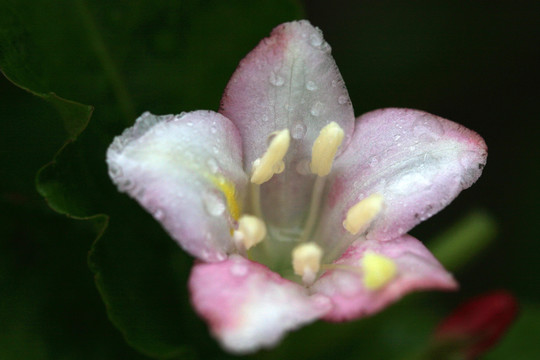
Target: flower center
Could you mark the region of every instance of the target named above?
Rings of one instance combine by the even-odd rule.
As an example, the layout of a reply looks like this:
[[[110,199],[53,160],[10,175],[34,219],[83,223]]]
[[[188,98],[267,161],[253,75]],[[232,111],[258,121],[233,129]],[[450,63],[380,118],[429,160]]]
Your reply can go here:
[[[309,170],[317,176],[312,189],[309,209],[302,230],[286,236],[293,241],[277,241],[267,232],[263,212],[261,208],[261,185],[270,180],[274,175],[282,173],[285,169],[285,164],[283,160],[287,153],[291,141],[290,136],[290,131],[286,129],[274,132],[265,153],[253,162],[252,172],[250,182],[250,206],[252,215],[244,215],[239,218],[237,228],[234,232],[233,237],[239,253],[266,265],[286,278],[296,281],[300,281],[307,286],[311,285],[316,279],[321,269],[321,261],[325,250],[321,245],[310,241],[319,217],[319,211],[324,191],[327,176],[331,171],[336,154],[344,138],[344,131],[336,122],[332,122],[322,128],[312,147],[311,158]],[[366,230],[382,208],[383,200],[382,196],[378,194],[372,194],[350,208],[342,225],[350,234],[355,235]],[[365,280],[367,286],[383,280],[374,280]],[[382,271],[389,277],[390,269]],[[383,264],[383,259],[376,264]],[[369,271],[372,275],[378,272]],[[365,269],[370,268],[364,264]]]

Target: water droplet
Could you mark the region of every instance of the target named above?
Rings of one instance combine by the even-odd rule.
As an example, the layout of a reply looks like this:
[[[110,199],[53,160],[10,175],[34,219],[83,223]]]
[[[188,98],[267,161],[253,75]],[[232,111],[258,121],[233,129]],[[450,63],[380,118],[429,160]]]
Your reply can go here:
[[[220,169],[218,164],[216,160],[213,158],[211,158],[207,160],[207,163],[208,167],[213,174],[218,173],[219,169]]]
[[[217,131],[217,126],[215,122],[211,125],[211,130],[210,128],[211,133],[215,134]]]
[[[336,81],[338,80],[332,80],[331,84],[333,88],[334,87],[337,87],[338,82]]]
[[[181,113],[174,116],[173,121],[177,121],[181,119],[185,116],[186,113],[184,112]]]
[[[121,178],[123,175],[122,169],[119,166],[111,164],[110,166],[109,164],[109,173],[110,177],[114,180]]]
[[[417,148],[414,146],[410,146],[409,149],[411,151],[413,151]]]
[[[419,136],[425,134],[430,137],[436,139],[444,134],[444,129],[442,123],[438,119],[434,119],[425,117],[417,119],[413,124],[415,136]]]
[[[306,132],[306,126],[301,122],[297,122],[293,127],[291,131],[291,134],[292,138],[297,139],[297,140],[303,138]]]
[[[283,78],[275,73],[276,72],[271,72],[269,79],[270,83],[275,86],[282,86],[284,83],[285,82]]]
[[[394,141],[398,141],[401,137],[401,135],[397,134],[393,136],[394,140]]]
[[[348,97],[344,95],[342,95],[338,97],[338,103],[341,105],[345,104],[346,102],[347,104],[348,98]]]
[[[321,113],[323,109],[324,105],[320,102],[316,102],[312,107],[310,113],[314,116],[319,116]]]
[[[296,166],[295,167],[296,171],[301,175],[307,175],[311,174],[310,165],[311,160],[308,157],[297,162]]]
[[[323,42],[320,47],[320,49],[321,51],[326,53],[331,51],[331,46],[327,43],[329,42],[324,41]]]
[[[220,196],[215,193],[211,191],[203,194],[203,200],[205,208],[208,214],[212,216],[218,216],[222,215],[225,211],[226,207]]]
[[[134,182],[131,180],[127,179],[127,180],[118,184],[119,190],[124,192],[128,191],[132,191],[135,190],[136,186],[135,182]]]
[[[218,147],[217,146],[213,146],[213,149],[212,147],[214,154],[218,155],[217,154],[220,152]]]
[[[282,161],[280,161],[273,166],[273,170],[275,174],[279,174],[283,172],[285,169],[285,163]]]
[[[318,89],[318,86],[312,81],[307,81],[306,84],[306,89],[310,91],[314,91]]]
[[[268,115],[264,114],[263,114],[261,118],[263,122],[267,122],[269,119]]]
[[[379,162],[379,160],[376,156],[372,156],[369,160],[369,166],[371,167],[375,167]]]
[[[189,121],[185,124],[188,126],[193,126],[193,122]]]
[[[235,262],[230,268],[230,273],[235,276],[241,277],[245,276],[248,272],[248,268],[246,265],[239,262]]]
[[[311,34],[310,37],[310,44],[315,47],[320,47],[323,41],[323,40],[319,34]]]
[[[154,218],[159,221],[162,221],[165,217],[165,213],[162,209],[158,208],[153,212],[153,214]]]

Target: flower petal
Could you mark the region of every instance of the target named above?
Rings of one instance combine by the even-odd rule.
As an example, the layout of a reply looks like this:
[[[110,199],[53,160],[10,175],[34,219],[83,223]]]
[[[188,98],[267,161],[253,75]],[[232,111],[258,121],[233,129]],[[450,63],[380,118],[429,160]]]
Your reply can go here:
[[[314,291],[320,294],[328,296],[334,305],[333,310],[325,315],[324,319],[330,321],[345,321],[373,314],[412,291],[424,289],[454,290],[457,286],[455,280],[438,262],[420,241],[408,235],[405,235],[397,239],[385,242],[381,242],[374,240],[359,240],[353,243],[347,250],[334,264],[336,269],[327,271],[314,285]],[[376,288],[369,288],[365,259],[367,254],[381,256],[395,265],[395,272]]]
[[[171,115],[157,116],[147,113],[138,118],[134,126],[124,131],[122,135],[115,138],[107,152],[107,162],[109,166],[109,174],[120,190],[127,193],[134,198],[159,221],[171,236],[189,253],[206,261],[223,260],[232,249],[231,230],[233,219],[239,216],[241,202],[245,192],[246,176],[242,169],[240,141],[236,128],[229,120],[220,114],[208,111],[198,111],[175,116]]]
[[[348,233],[342,225],[349,209],[363,199],[374,194],[382,195],[383,204],[381,210],[367,230],[367,239],[390,240],[404,234],[420,222],[428,218],[446,206],[464,189],[469,187],[478,179],[486,162],[487,150],[485,143],[480,136],[458,124],[418,110],[402,109],[383,109],[368,113],[358,118],[354,135],[348,147],[341,157],[336,160],[334,169],[329,180],[327,198],[322,215],[317,239],[329,248],[338,247],[338,242],[343,242],[346,246],[356,238]],[[329,245],[328,240],[336,242]],[[345,250],[341,248],[334,253]],[[350,241],[342,241],[345,237]]]
[[[321,31],[304,20],[280,25],[272,31],[271,36],[261,41],[258,46],[243,59],[228,84],[222,99],[220,112],[233,121],[237,126],[242,136],[246,171],[251,174],[253,162],[264,154],[268,145],[266,139],[275,131],[289,129],[292,139],[285,160],[285,173],[276,175],[267,183],[263,184],[262,200],[263,208],[275,210],[278,205],[280,210],[266,213],[266,220],[275,225],[285,227],[290,223],[297,223],[303,220],[309,201],[314,177],[309,170],[312,146],[321,129],[332,121],[336,122],[345,132],[344,147],[351,137],[354,124],[354,116],[352,107],[340,73],[330,53],[330,46],[324,41]]]
[[[324,315],[332,307],[327,298],[319,295],[309,296],[305,287],[284,279],[264,266],[239,256],[233,256],[228,260],[217,263],[198,263],[193,268],[189,284],[194,308],[209,324],[212,333],[227,350],[238,353],[252,352],[263,347],[270,347],[278,342],[286,332],[295,329]]]

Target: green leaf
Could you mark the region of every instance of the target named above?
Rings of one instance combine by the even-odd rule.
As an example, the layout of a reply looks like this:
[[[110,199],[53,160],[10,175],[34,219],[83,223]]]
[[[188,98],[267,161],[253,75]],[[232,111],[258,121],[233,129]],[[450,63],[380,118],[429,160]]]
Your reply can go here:
[[[162,358],[198,356],[206,358],[222,352],[210,337],[205,325],[191,310],[186,284],[192,261],[134,201],[117,192],[107,175],[105,152],[112,139],[133,122],[136,114],[149,110],[156,113],[178,113],[200,108],[216,109],[227,81],[242,57],[278,24],[299,17],[300,11],[297,3],[289,0],[240,1],[130,1],[128,6],[121,2],[75,0],[67,3],[53,3],[43,0],[7,1],[6,10],[0,16],[0,68],[17,85],[49,102],[59,112],[55,119],[42,119],[62,125],[66,142],[51,162],[40,170],[36,179],[37,189],[54,211],[76,218],[89,220],[99,237],[92,247],[89,264],[110,318],[131,345],[145,354]],[[63,99],[63,97],[94,105],[95,111],[91,107]]]

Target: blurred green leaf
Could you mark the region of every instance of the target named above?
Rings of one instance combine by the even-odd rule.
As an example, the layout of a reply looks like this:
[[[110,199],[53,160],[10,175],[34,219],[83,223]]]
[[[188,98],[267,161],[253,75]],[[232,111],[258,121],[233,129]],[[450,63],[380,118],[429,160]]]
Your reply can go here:
[[[171,358],[195,356],[194,348],[201,357],[220,351],[190,307],[186,284],[192,260],[180,251],[157,224],[130,199],[118,193],[108,178],[104,158],[106,149],[114,136],[133,123],[135,114],[148,110],[158,113],[177,113],[199,108],[216,109],[225,84],[241,58],[277,24],[300,17],[300,8],[294,0],[270,1],[150,1],[136,0],[128,2],[82,1],[50,3],[44,0],[6,1],[0,19],[0,67],[9,79],[22,88],[48,101],[59,113],[36,121],[62,124],[67,142],[51,162],[40,170],[37,177],[37,189],[55,211],[80,219],[88,219],[96,234],[102,234],[110,216],[110,227],[92,248],[89,263],[110,318],[131,345],[150,356]],[[91,104],[96,108],[65,100],[61,97]]]

